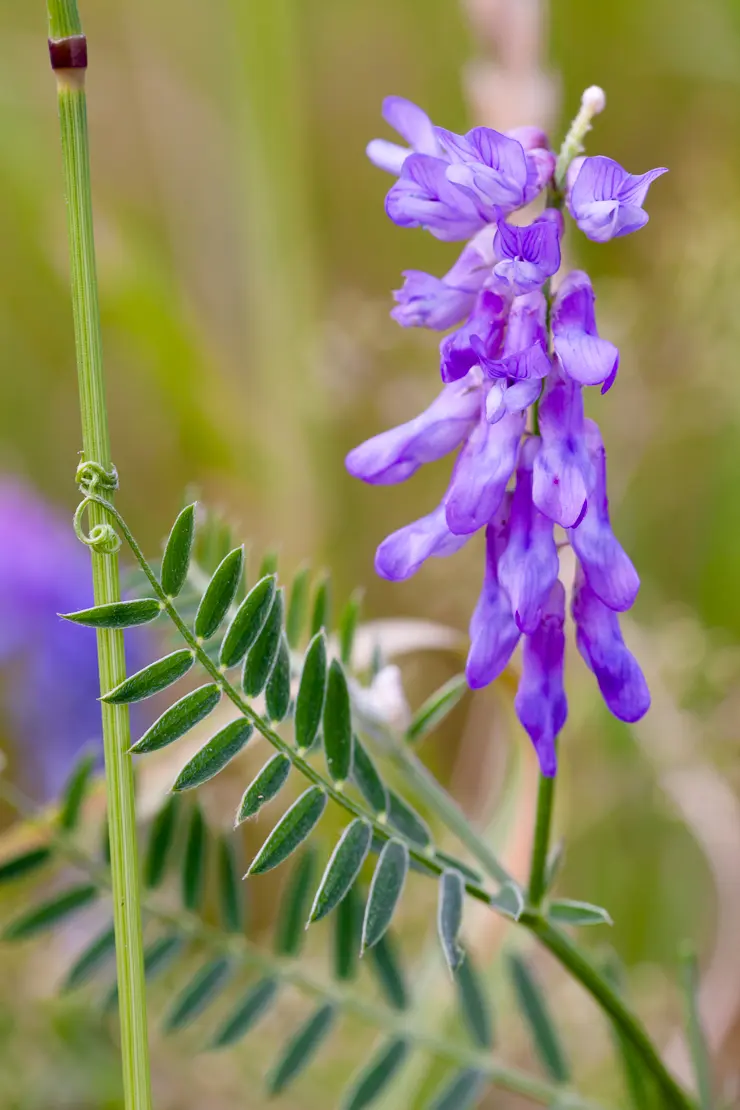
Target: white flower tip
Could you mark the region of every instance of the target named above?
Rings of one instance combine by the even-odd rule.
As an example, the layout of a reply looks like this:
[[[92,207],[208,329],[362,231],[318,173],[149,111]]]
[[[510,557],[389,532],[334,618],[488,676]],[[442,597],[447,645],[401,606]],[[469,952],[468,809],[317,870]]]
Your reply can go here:
[[[592,117],[603,112],[606,106],[606,96],[604,91],[601,87],[593,85],[586,89],[582,96],[582,107],[587,110]]]

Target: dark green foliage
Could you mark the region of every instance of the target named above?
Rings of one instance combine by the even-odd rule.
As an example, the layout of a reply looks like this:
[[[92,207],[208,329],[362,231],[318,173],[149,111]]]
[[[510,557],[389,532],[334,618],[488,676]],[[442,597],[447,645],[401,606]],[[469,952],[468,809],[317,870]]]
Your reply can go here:
[[[329,574],[324,574],[317,584],[314,597],[310,626],[310,636],[314,636],[321,630],[330,631],[331,607],[331,580]]]
[[[338,632],[341,662],[346,666],[350,667],[354,642],[363,596],[363,590],[356,590],[348,600],[340,615],[338,625]]]
[[[408,871],[409,863],[409,854],[405,843],[392,839],[387,842],[379,857],[370,887],[363,925],[362,949],[370,948],[379,941],[389,926],[401,895]]]
[[[276,998],[279,984],[276,979],[268,978],[260,981],[248,991],[217,1031],[209,1047],[213,1049],[223,1048],[233,1044],[247,1034],[266,1013]]]
[[[149,837],[143,872],[145,886],[152,888],[158,886],[165,874],[169,854],[173,841],[178,811],[180,807],[179,800],[176,796],[171,796],[157,814],[154,819]]]
[[[300,642],[303,632],[307,615],[310,577],[310,567],[303,567],[296,573],[291,588],[286,621],[286,634],[290,648],[296,649]]]
[[[234,850],[230,841],[224,837],[220,837],[218,843],[218,887],[221,916],[221,921],[225,930],[229,932],[240,933],[243,928],[243,901],[242,886],[237,868]]]
[[[455,972],[466,955],[458,942],[462,919],[465,891],[464,880],[457,870],[447,870],[440,876],[438,903],[438,931],[443,952],[451,972]]]
[[[183,677],[193,665],[194,655],[190,649],[182,649],[174,652],[141,670],[128,678],[108,693],[102,696],[101,700],[111,704],[131,703],[143,700],[165,689]]]
[[[356,879],[369,851],[372,839],[372,827],[366,820],[357,818],[345,830],[328,863],[318,888],[310,915],[310,923],[315,922],[329,914],[344,897]]]
[[[43,866],[50,860],[52,853],[48,847],[38,847],[0,862],[0,884],[18,879],[33,872]]]
[[[509,967],[518,1002],[531,1033],[536,1051],[549,1075],[557,1082],[566,1083],[570,1080],[570,1072],[560,1042],[559,1035],[550,1015],[542,992],[531,971],[523,959],[517,955],[510,955],[509,960]]]
[[[428,847],[431,843],[431,834],[429,828],[419,815],[395,792],[388,790],[389,807],[388,812],[388,820],[399,832],[414,844],[422,848]]]
[[[202,966],[183,989],[176,997],[164,1021],[164,1032],[173,1033],[189,1024],[206,1009],[226,984],[231,970],[231,965],[227,957],[215,957]]]
[[[207,830],[203,816],[199,806],[195,805],[192,810],[189,823],[181,876],[182,902],[186,909],[195,912],[200,908],[205,878],[205,868],[207,845]]]
[[[409,994],[398,957],[390,933],[386,933],[369,951],[368,956],[379,983],[387,1000],[393,1008],[403,1011],[409,1007]]]
[[[408,1054],[408,1043],[401,1039],[395,1039],[383,1045],[357,1077],[352,1087],[341,1103],[342,1110],[363,1110],[374,1102],[393,1080],[397,1072],[403,1064]]]
[[[160,603],[155,599],[144,598],[135,600],[115,602],[67,614],[60,614],[65,620],[94,628],[105,628],[122,629],[148,623],[156,619],[162,611]]]
[[[351,710],[347,681],[341,664],[336,659],[331,662],[328,674],[323,712],[323,726],[324,746],[328,770],[333,781],[338,784],[344,784],[349,777],[352,768],[353,740]]]
[[[354,736],[352,778],[366,802],[373,812],[378,815],[387,813],[389,804],[388,793],[371,758],[357,736]]]
[[[275,797],[286,781],[292,765],[288,757],[281,753],[276,753],[260,771],[246,790],[242,798],[235,822],[235,827],[257,813],[261,807]]]
[[[476,1105],[487,1084],[486,1076],[472,1068],[460,1072],[444,1087],[429,1105],[428,1110],[469,1110]]]
[[[281,900],[275,933],[275,950],[278,955],[295,956],[301,951],[306,935],[305,926],[316,867],[316,857],[313,848],[309,846],[301,855],[291,872]]]
[[[311,641],[306,652],[296,701],[295,716],[295,744],[299,751],[308,750],[315,740],[321,721],[323,710],[326,685],[326,672],[327,664],[326,641],[323,632],[318,632]]]
[[[274,575],[270,575],[257,582],[242,602],[227,629],[220,650],[219,660],[221,665],[228,668],[238,664],[255,643],[260,635],[273,605],[276,589],[276,579]]]
[[[174,598],[178,596],[186,582],[189,567],[195,528],[195,514],[196,504],[193,503],[182,510],[175,521],[169,536],[162,559],[160,580],[164,593],[169,597]]]
[[[88,945],[77,958],[65,977],[60,989],[61,993],[66,993],[77,989],[86,983],[103,967],[114,959],[115,953],[115,937],[112,923]]]
[[[282,637],[284,610],[284,593],[282,588],[277,591],[261,632],[246,656],[242,677],[242,686],[246,696],[255,697],[261,693],[269,679],[276,661]]]
[[[455,970],[455,982],[457,987],[459,1004],[462,1017],[472,1039],[483,1049],[491,1049],[494,1037],[492,1016],[485,990],[469,954],[463,953],[464,957]]]
[[[187,694],[162,714],[139,740],[129,750],[135,754],[145,754],[162,748],[177,740],[212,712],[221,699],[221,688],[214,683],[209,683]]]
[[[194,630],[196,637],[205,640],[211,637],[217,630],[227,613],[236,595],[244,565],[244,548],[240,547],[230,552],[220,563],[212,577],[202,597],[195,617]]]
[[[265,842],[250,866],[247,874],[261,874],[277,866],[290,856],[310,834],[321,817],[326,806],[327,796],[321,787],[311,786],[298,798],[284,815]]]
[[[69,889],[51,899],[24,912],[5,927],[2,933],[2,939],[6,941],[15,941],[25,939],[53,927],[60,921],[95,900],[99,893],[97,887],[91,884],[83,884]]]
[[[225,726],[204,745],[181,770],[172,788],[173,792],[179,792],[197,787],[219,773],[244,747],[254,731],[252,724],[243,718],[238,718]]]
[[[334,917],[334,973],[337,979],[345,981],[353,979],[357,973],[364,909],[354,887],[351,887],[338,905]],[[371,951],[377,952],[379,945]]]
[[[96,762],[96,754],[92,752],[86,752],[78,759],[70,775],[62,795],[58,820],[61,828],[68,832],[76,828],[79,821],[84,800]]]
[[[266,688],[266,709],[269,720],[276,722],[282,721],[288,713],[290,705],[290,692],[291,669],[290,652],[287,640],[283,634],[281,638],[275,663]]]
[[[464,674],[459,674],[452,678],[430,696],[415,713],[406,733],[406,740],[412,743],[417,743],[426,737],[437,727],[459,702],[469,688]]]
[[[267,1077],[266,1086],[269,1095],[274,1096],[286,1088],[310,1063],[330,1032],[336,1016],[334,1007],[329,1003],[318,1008],[290,1039]]]

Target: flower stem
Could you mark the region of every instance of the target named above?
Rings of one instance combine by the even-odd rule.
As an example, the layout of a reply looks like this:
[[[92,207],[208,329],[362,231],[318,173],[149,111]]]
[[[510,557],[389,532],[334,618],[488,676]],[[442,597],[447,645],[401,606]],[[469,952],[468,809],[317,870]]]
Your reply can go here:
[[[532,852],[528,893],[530,905],[534,909],[538,909],[546,891],[546,875],[550,841],[555,785],[555,777],[546,777],[540,773],[538,792],[535,829]]]
[[[70,247],[71,282],[84,460],[108,471],[111,465],[103,376],[101,335],[94,245],[85,88],[86,48],[75,0],[48,0],[51,62],[56,75]],[[120,1016],[125,1110],[150,1110],[151,1101],[134,791],[128,715],[127,706],[101,705],[105,762]],[[97,639],[101,691],[109,690],[125,678],[124,638],[120,631],[98,630]],[[90,543],[95,604],[108,604],[121,598],[116,553],[106,553],[103,546]],[[90,502],[89,513],[92,534],[108,525],[107,513],[99,503]]]

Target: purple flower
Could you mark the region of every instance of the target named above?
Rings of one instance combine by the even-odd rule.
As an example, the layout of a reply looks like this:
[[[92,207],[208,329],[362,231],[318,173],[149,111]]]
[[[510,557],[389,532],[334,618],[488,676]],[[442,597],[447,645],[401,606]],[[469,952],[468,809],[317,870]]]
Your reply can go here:
[[[551,778],[556,773],[557,765],[555,741],[567,718],[567,704],[563,683],[565,641],[564,630],[565,591],[561,583],[557,580],[553,585],[543,611],[541,620],[536,630],[524,638],[521,677],[515,700],[515,710],[522,725],[530,737],[537,753],[542,774]]]
[[[408,142],[410,149],[382,139],[372,140],[366,148],[366,152],[371,161],[380,168],[395,174],[399,174],[407,157],[414,152],[439,157],[441,153],[440,146],[435,134],[435,129],[425,112],[412,102],[401,97],[391,96],[384,99],[382,111],[383,118]]]
[[[595,675],[602,695],[610,711],[618,718],[627,722],[635,722],[645,715],[650,705],[650,694],[642,671],[624,643],[617,614],[600,600],[587,581],[583,570],[580,566],[577,571],[572,606],[572,612],[576,627],[576,641],[578,649],[587,665]]]
[[[584,271],[571,271],[564,280],[557,293],[553,307],[552,323],[554,348],[566,373],[575,381],[582,385],[592,385],[603,383],[602,393],[606,393],[615,380],[619,363],[619,351],[613,344],[599,337],[596,325],[594,309],[595,297],[589,277]]]
[[[648,222],[648,215],[642,208],[650,185],[658,177],[667,172],[667,168],[657,168],[640,175],[631,175],[616,162],[606,157],[598,156],[574,160],[569,169],[567,195],[568,208],[579,227],[592,241],[603,242],[638,230]]]
[[[546,279],[556,273],[560,265],[560,238],[562,231],[562,217],[555,209],[548,209],[530,225],[523,227],[512,225],[503,220],[499,221],[497,233],[494,239],[494,252],[498,261],[493,269],[494,275],[515,295],[531,292],[540,287]]]
[[[411,270],[404,272],[404,287],[393,294],[398,306],[391,311],[391,316],[403,327],[424,327],[437,330],[444,330],[457,323],[472,312],[477,295],[490,275],[493,259],[490,241],[493,235],[489,232],[486,238],[482,233],[470,244],[465,247],[456,263],[441,280],[421,271]]]
[[[476,424],[480,413],[480,382],[470,377],[446,386],[431,405],[413,420],[375,436],[351,451],[346,460],[347,469],[352,475],[372,484],[390,484],[403,481],[412,476],[423,464],[437,460],[457,448]]]
[[[447,241],[463,240],[472,236],[488,222],[470,193],[456,187],[446,177],[446,163],[437,158],[421,154],[412,154],[404,161],[400,178],[391,188],[386,198],[386,212],[392,221],[402,227],[424,227],[437,238]]]
[[[533,500],[541,512],[564,528],[576,527],[586,510],[587,499],[594,482],[593,467],[584,442],[584,417],[581,387],[554,368],[546,382],[539,410],[539,426],[543,445],[534,462],[533,481]]]
[[[479,363],[482,354],[487,357],[495,358],[499,352],[506,325],[507,302],[501,295],[485,289],[479,296],[473,311],[467,321],[457,330],[444,338],[440,344],[440,371],[443,382],[452,382],[465,376],[471,368]]]
[[[537,379],[527,379],[509,384],[506,379],[496,379],[491,383],[486,398],[486,418],[492,425],[500,420],[508,413],[514,414],[525,412],[537,399],[541,391],[541,381]]]
[[[640,582],[634,566],[614,535],[611,528],[606,483],[606,454],[598,427],[592,420],[584,421],[586,445],[592,461],[595,480],[585,516],[577,527],[569,531],[568,538],[583,568],[588,585],[603,603],[613,610],[624,611],[631,607],[638,593]]]
[[[540,290],[515,298],[510,308],[502,350],[495,358],[488,357],[483,344],[473,336],[472,345],[482,369],[490,378],[541,379],[550,372],[550,361],[547,354],[546,301]]]
[[[501,215],[510,213],[524,204],[529,176],[529,168],[524,150],[518,141],[487,127],[477,127],[461,136],[442,128],[436,128],[436,134],[450,163],[446,170],[447,180],[468,190],[477,197],[479,203],[488,213],[489,220],[494,221]]]
[[[524,414],[508,414],[495,424],[489,424],[483,411],[478,422],[458,456],[444,501],[447,524],[451,532],[457,535],[471,534],[487,524],[500,506],[508,482],[515,468],[519,442],[525,426]]]
[[[444,506],[440,505],[430,514],[400,529],[389,536],[382,542],[376,552],[375,565],[376,572],[382,577],[394,581],[404,580],[414,575],[426,559],[433,556],[442,557],[452,554],[461,549],[468,540],[468,536],[453,535],[447,527]]]
[[[520,634],[511,612],[509,597],[498,582],[498,561],[506,543],[508,533],[507,522],[509,507],[508,494],[502,502],[498,512],[486,528],[486,551],[485,572],[482,590],[470,622],[469,632],[471,642],[466,665],[466,675],[469,686],[474,689],[485,687],[497,678],[506,667],[519,640]]]
[[[542,608],[549,596],[558,575],[559,563],[552,522],[537,510],[532,500],[532,469],[534,460],[540,448],[540,439],[532,436],[522,445],[511,507],[508,541],[498,563],[498,578],[508,595],[516,624],[521,631],[529,634],[534,633],[540,622]]]

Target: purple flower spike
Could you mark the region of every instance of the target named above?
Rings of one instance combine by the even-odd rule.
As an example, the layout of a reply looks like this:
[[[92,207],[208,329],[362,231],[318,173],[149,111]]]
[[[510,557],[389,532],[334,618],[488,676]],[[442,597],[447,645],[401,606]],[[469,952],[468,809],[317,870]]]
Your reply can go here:
[[[522,445],[511,509],[508,543],[499,561],[498,570],[499,581],[508,594],[516,623],[521,631],[530,634],[534,633],[540,622],[542,609],[558,576],[559,563],[552,522],[537,510],[532,500],[532,470],[534,460],[540,448],[540,440],[532,436]]]
[[[468,540],[468,536],[453,535],[447,527],[444,506],[440,505],[430,514],[400,529],[389,536],[382,542],[376,552],[375,569],[379,576],[394,581],[401,581],[414,575],[425,560],[432,556],[443,557],[457,552]]]
[[[634,566],[614,535],[611,528],[606,483],[606,455],[598,426],[588,418],[585,422],[586,445],[593,464],[595,483],[592,493],[589,497],[587,512],[578,527],[569,531],[569,540],[583,568],[588,585],[602,602],[612,610],[625,611],[631,607],[638,593],[640,581]]]
[[[515,295],[532,292],[540,287],[546,279],[556,273],[560,265],[560,238],[562,231],[562,218],[560,213],[553,209],[548,209],[530,225],[521,227],[510,224],[503,220],[499,221],[497,233],[494,239],[494,252],[498,261],[494,267],[494,274]]]
[[[440,159],[422,154],[411,154],[404,162],[399,180],[393,185],[386,197],[386,212],[392,221],[403,227],[424,227],[439,240],[452,241],[469,238],[489,222],[481,213],[472,196],[449,182],[445,176],[446,163]]]
[[[469,632],[471,643],[466,665],[467,684],[473,689],[483,688],[495,680],[505,669],[521,635],[512,616],[509,598],[499,584],[497,570],[498,560],[506,543],[509,505],[507,495],[498,512],[486,529],[486,558],[483,588],[470,622]]]
[[[599,337],[596,325],[594,307],[595,297],[589,277],[584,271],[571,271],[564,280],[559,289],[554,302],[552,322],[554,348],[567,374],[581,385],[593,385],[603,383],[602,393],[606,392],[615,380],[619,363],[619,351],[612,343]]]
[[[437,330],[445,330],[470,314],[474,307],[476,296],[483,286],[493,261],[489,243],[487,246],[482,236],[478,236],[477,240],[465,247],[456,263],[441,280],[416,269],[404,272],[404,287],[393,294],[398,306],[391,311],[391,316],[403,327],[424,327]]]
[[[564,630],[565,592],[561,582],[555,581],[543,612],[541,621],[535,632],[524,639],[520,683],[515,699],[515,708],[518,718],[531,739],[537,754],[542,774],[548,777],[554,776],[557,769],[555,741],[567,718],[567,704],[563,683],[565,641]]]
[[[487,209],[492,220],[497,216],[510,213],[524,204],[530,172],[524,150],[517,140],[486,127],[476,127],[462,136],[441,128],[436,128],[436,134],[450,163],[446,171],[448,180],[471,191]]]
[[[524,414],[508,414],[495,424],[489,424],[483,412],[480,419],[458,456],[444,501],[448,528],[456,535],[465,535],[475,532],[489,522],[501,504],[507,484],[515,468],[519,441],[524,430],[525,420]]]
[[[472,344],[477,354],[480,366],[489,377],[496,378],[501,377],[519,380],[544,378],[549,372],[551,367],[547,353],[546,304],[544,295],[539,291],[514,298],[509,315],[501,355],[494,358],[487,357],[482,345],[473,340]]]
[[[640,719],[650,707],[650,695],[645,678],[636,660],[624,643],[617,614],[600,600],[587,582],[583,570],[580,566],[577,571],[572,606],[572,612],[576,627],[576,641],[578,649],[587,665],[595,675],[602,695],[610,711],[620,720],[634,722]]]
[[[431,405],[413,420],[375,436],[352,450],[347,456],[346,466],[350,474],[372,484],[380,485],[397,483],[408,479],[424,464],[441,458],[458,447],[475,425],[481,405],[479,380],[473,380],[472,373],[468,378],[446,386]]]
[[[409,144],[410,149],[382,139],[371,140],[366,149],[367,155],[376,166],[391,173],[399,174],[407,157],[414,152],[439,157],[441,152],[434,127],[425,112],[412,102],[401,97],[391,96],[384,99],[382,112],[383,117]]]
[[[539,409],[539,423],[542,446],[534,462],[533,479],[533,497],[535,505],[550,519],[565,528],[576,527],[586,510],[587,499],[594,482],[593,467],[584,443],[584,419],[581,387],[554,368],[547,380]]]
[[[472,367],[478,364],[482,355],[494,358],[498,355],[506,324],[507,303],[504,298],[486,289],[479,296],[474,310],[467,322],[456,331],[444,338],[440,344],[440,371],[443,382],[452,382],[465,376]]]
[[[642,208],[650,185],[658,177],[667,172],[667,168],[657,168],[640,175],[631,175],[612,159],[600,156],[582,158],[572,164],[569,176],[568,207],[578,226],[593,241],[602,242],[637,231],[648,222],[648,215]]]

